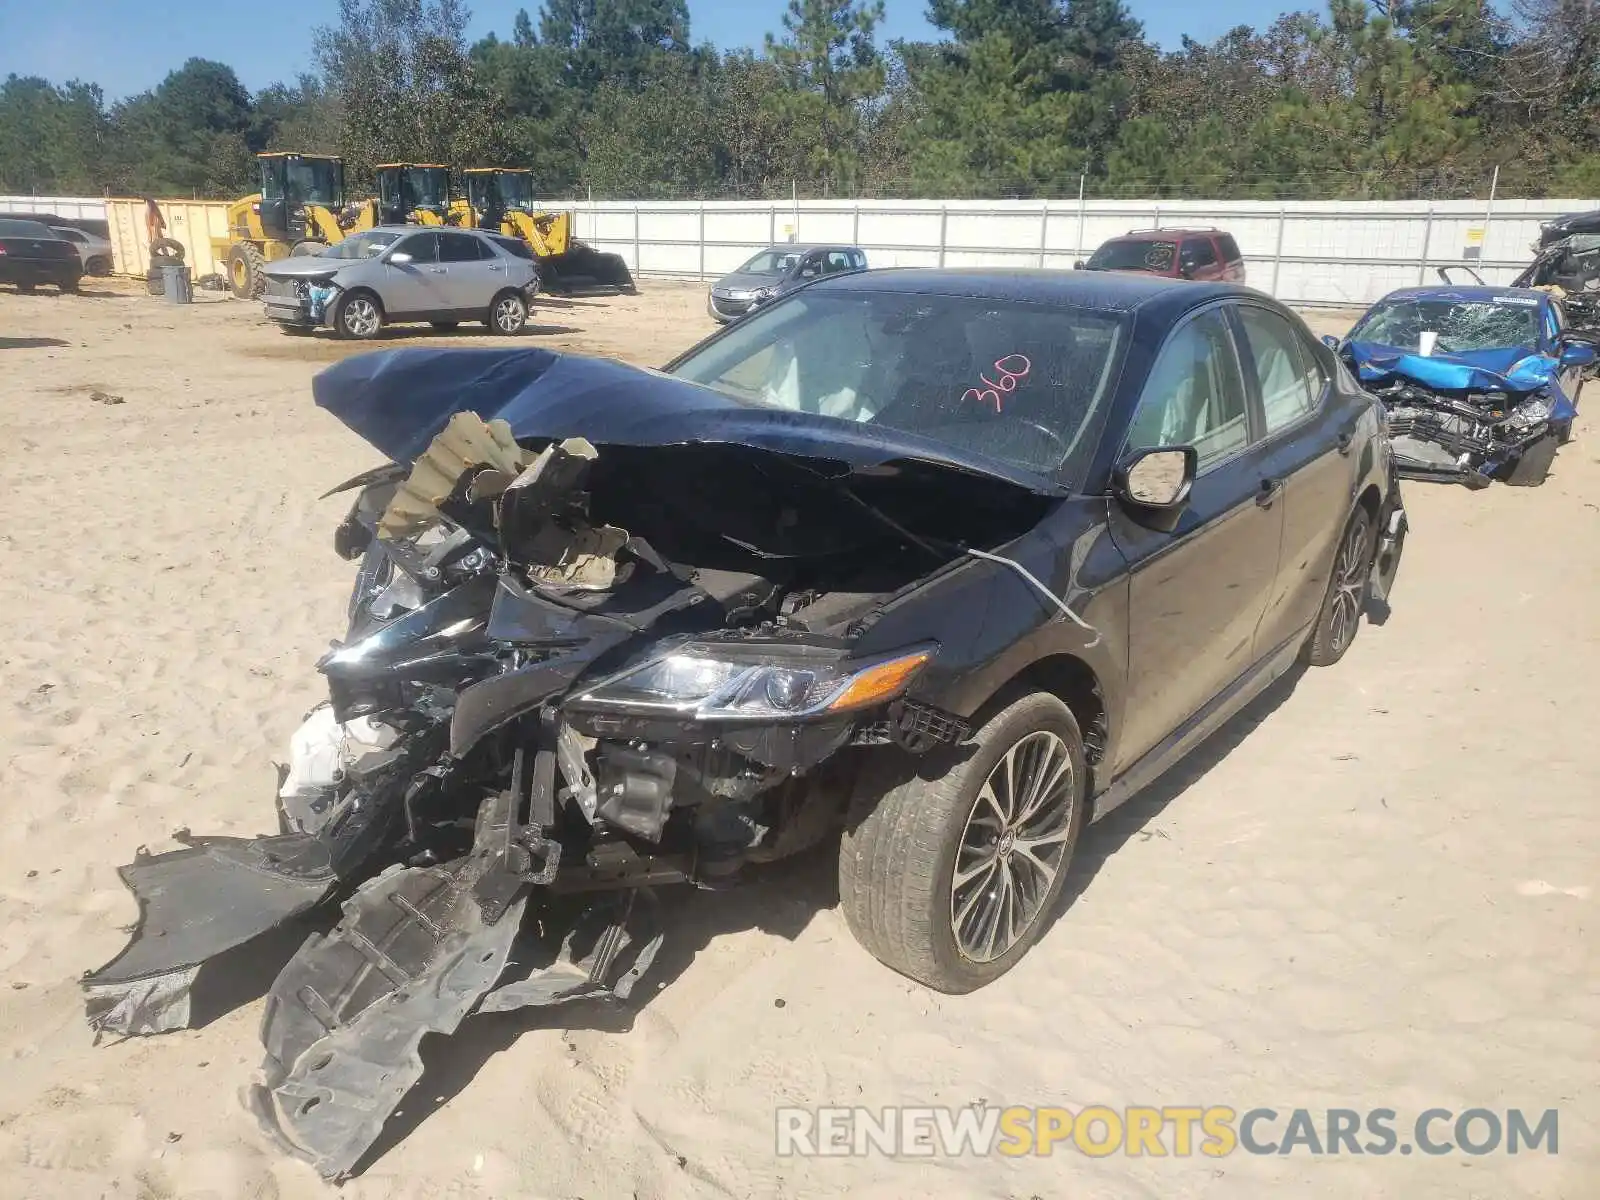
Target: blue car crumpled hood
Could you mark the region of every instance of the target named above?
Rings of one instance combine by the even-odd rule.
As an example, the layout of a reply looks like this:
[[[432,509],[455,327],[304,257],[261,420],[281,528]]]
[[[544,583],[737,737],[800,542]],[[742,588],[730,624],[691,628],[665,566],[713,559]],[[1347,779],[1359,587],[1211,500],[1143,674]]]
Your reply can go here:
[[[436,349],[408,348],[358,355],[324,370],[313,379],[314,402],[399,465],[411,465],[456,412],[471,411],[485,420],[504,418],[518,440],[554,440],[581,436],[597,446],[609,444],[641,447],[727,442],[773,453],[837,463],[853,471],[909,460],[1000,479],[1037,494],[1062,495],[1068,490],[1047,476],[945,443],[888,427],[742,403],[724,393],[658,372],[607,360],[540,349]]]
[[[1530,392],[1553,383],[1557,363],[1551,357],[1517,346],[1458,353],[1437,353],[1425,356],[1399,348],[1370,342],[1351,342],[1347,348],[1357,367],[1362,382],[1385,382],[1397,376],[1440,391],[1487,391]]]

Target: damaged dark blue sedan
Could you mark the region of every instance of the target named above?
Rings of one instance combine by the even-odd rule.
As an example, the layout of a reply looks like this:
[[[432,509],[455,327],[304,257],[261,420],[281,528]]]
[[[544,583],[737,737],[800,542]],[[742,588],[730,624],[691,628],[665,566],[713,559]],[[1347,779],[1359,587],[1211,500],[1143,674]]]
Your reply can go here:
[[[1541,290],[1490,286],[1407,288],[1391,293],[1368,310],[1342,342],[1327,338],[1366,388],[1383,401],[1401,472],[1406,477],[1460,482],[1481,488],[1497,477],[1515,485],[1537,485],[1545,480],[1557,447],[1571,438],[1583,372],[1597,360],[1595,347],[1569,330],[1560,301]]]
[[[1332,665],[1350,646],[1369,595],[1388,596],[1406,524],[1381,408],[1287,309],[1240,286],[1086,274],[882,271],[820,279],[702,343],[659,372],[542,350],[398,350],[349,359],[316,378],[316,401],[389,461],[342,487],[355,497],[334,546],[358,567],[345,638],[318,662],[330,694],[296,732],[276,794],[279,833],[256,839],[207,837],[123,868],[141,917],[128,948],[85,981],[90,1019],[105,1032],[154,1033],[187,1024],[197,978],[293,916],[343,902],[339,924],[304,941],[272,983],[261,1028],[267,1056],[248,1101],[268,1133],[330,1178],[350,1173],[422,1070],[418,1043],[478,1012],[628,995],[668,933],[651,919],[657,885],[734,888],[760,863],[836,844],[841,909],[861,944],[890,967],[943,992],[972,991],[1009,971],[1041,934],[1061,894],[1081,831],[1173,764],[1296,662]]]

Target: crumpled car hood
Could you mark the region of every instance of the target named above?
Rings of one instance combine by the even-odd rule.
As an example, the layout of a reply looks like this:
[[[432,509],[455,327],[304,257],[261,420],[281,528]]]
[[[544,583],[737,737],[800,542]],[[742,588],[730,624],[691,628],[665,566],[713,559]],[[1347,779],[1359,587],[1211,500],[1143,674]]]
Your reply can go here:
[[[1556,363],[1550,357],[1521,346],[1498,347],[1486,350],[1425,356],[1399,348],[1370,342],[1354,342],[1347,345],[1363,383],[1384,382],[1398,375],[1439,391],[1492,391],[1525,392],[1549,385]]]
[[[601,359],[537,349],[397,349],[352,357],[322,372],[313,380],[314,401],[381,452],[403,466],[415,461],[456,412],[471,411],[484,420],[505,419],[517,440],[582,438],[594,444],[643,447],[729,442],[769,452],[837,463],[856,472],[908,459],[1000,479],[1037,494],[1062,495],[1068,490],[1048,477],[1002,461],[893,428],[742,403],[724,393],[662,373]]]

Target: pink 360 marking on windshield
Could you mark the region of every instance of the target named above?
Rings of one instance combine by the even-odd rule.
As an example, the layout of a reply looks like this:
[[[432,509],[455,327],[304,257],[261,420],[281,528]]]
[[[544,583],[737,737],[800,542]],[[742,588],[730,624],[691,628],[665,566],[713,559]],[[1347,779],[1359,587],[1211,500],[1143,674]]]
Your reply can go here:
[[[997,414],[1002,411],[1004,395],[1014,391],[1020,380],[1025,379],[1031,370],[1031,362],[1025,355],[1014,353],[1000,358],[994,363],[993,370],[1000,378],[992,381],[987,374],[980,374],[980,381],[986,386],[982,389],[968,388],[961,398],[964,403],[969,399],[982,404],[993,403]]]

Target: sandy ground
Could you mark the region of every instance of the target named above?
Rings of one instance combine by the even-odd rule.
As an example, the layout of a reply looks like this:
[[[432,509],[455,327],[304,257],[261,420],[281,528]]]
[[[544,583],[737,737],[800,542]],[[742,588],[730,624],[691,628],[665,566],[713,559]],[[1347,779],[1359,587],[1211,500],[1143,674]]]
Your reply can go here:
[[[1073,902],[1022,966],[978,995],[939,997],[879,967],[844,928],[826,855],[789,865],[740,894],[674,894],[660,989],[626,1012],[586,1008],[471,1019],[456,1038],[426,1046],[429,1070],[346,1195],[354,1197],[907,1197],[1586,1197],[1600,1194],[1600,976],[1593,934],[1600,881],[1592,820],[1600,771],[1593,735],[1600,569],[1600,429],[1592,412],[1540,490],[1410,487],[1413,532],[1389,623],[1365,629],[1342,666],[1287,680],[1205,747],[1193,762],[1090,832],[1080,848]],[[113,868],[177,828],[250,835],[271,823],[272,765],[304,710],[322,697],[311,663],[341,629],[351,570],[329,546],[345,502],[317,494],[374,462],[372,453],[309,402],[310,377],[349,346],[280,336],[251,306],[209,298],[183,309],[101,280],[82,298],[0,294],[0,783],[0,1196],[291,1197],[330,1194],[310,1170],[267,1146],[235,1098],[259,1060],[256,999],[191,1032],[92,1048],[75,979],[116,952],[135,911]],[[1405,1122],[1425,1108],[1561,1109],[1559,1156],[1117,1158],[803,1159],[774,1156],[775,1104],[967,1104],[1393,1107]],[[698,289],[655,284],[637,298],[544,302],[535,316],[537,341],[657,365],[708,328]]]

